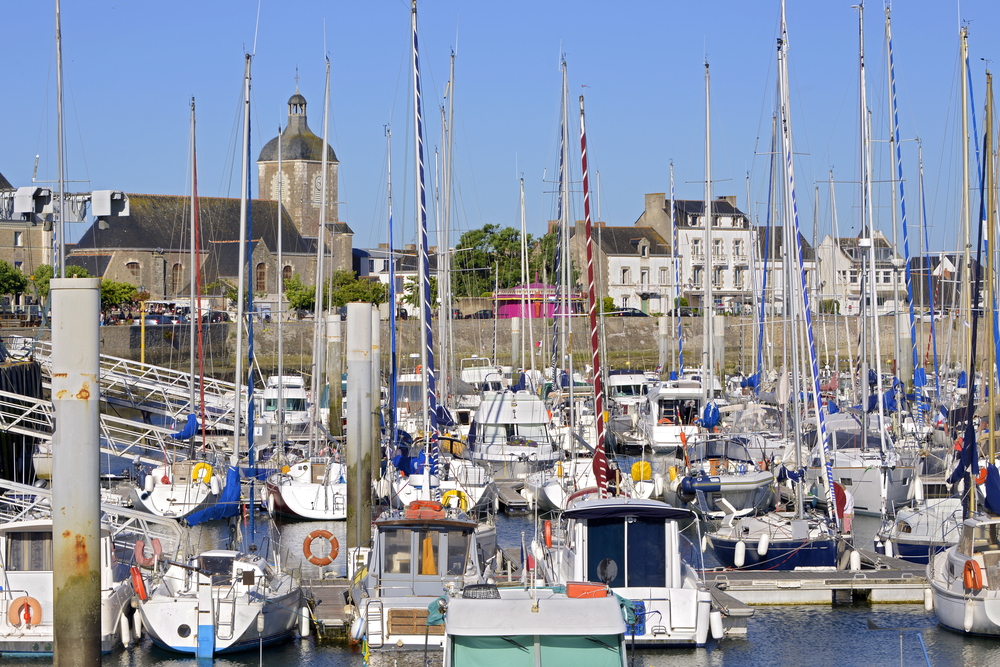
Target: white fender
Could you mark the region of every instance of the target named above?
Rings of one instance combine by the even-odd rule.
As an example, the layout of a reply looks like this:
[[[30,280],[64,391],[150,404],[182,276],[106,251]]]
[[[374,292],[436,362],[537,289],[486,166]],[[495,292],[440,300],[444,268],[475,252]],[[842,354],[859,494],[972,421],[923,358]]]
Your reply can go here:
[[[653,476],[654,486],[654,492],[656,497],[659,498],[663,496],[664,486],[664,477],[658,473]]]
[[[142,636],[143,625],[142,620],[142,614],[137,610],[133,613],[133,617],[134,635],[137,642]]]
[[[222,491],[221,481],[220,483],[219,478],[216,474],[211,479],[209,484],[212,495],[219,496]]]
[[[769,534],[764,533],[760,536],[757,547],[757,552],[760,557],[766,556],[769,546]]]
[[[710,626],[712,637],[717,640],[721,640],[724,636],[724,627],[722,613],[717,610],[710,611]]]
[[[350,637],[353,642],[360,642],[366,634],[367,625],[365,617],[361,613],[356,611],[350,627]]]
[[[930,588],[924,588],[924,607],[927,612],[932,612],[934,607],[933,593]]]
[[[707,550],[709,539],[707,534],[706,534],[702,536],[701,543],[701,550],[704,554]]]
[[[151,493],[153,490],[155,482],[155,477],[151,474],[147,474],[144,483],[144,489],[147,493]]]
[[[975,613],[974,602],[971,600],[967,600],[965,604],[964,623],[964,628],[966,632],[971,632],[974,625]]]
[[[885,551],[885,555],[888,557],[893,557],[893,548],[891,540],[886,539],[884,543]]]
[[[308,606],[303,606],[300,611],[299,624],[299,633],[300,637],[307,637],[310,633],[310,610]]]
[[[532,540],[530,545],[530,549],[533,556],[536,562],[536,566],[542,562],[544,558],[544,552],[540,544],[536,540]]]
[[[740,568],[744,566],[746,554],[746,542],[740,539],[735,546],[734,563],[735,567]]]
[[[268,494],[267,499],[267,507],[269,514],[273,514],[275,510],[275,500],[273,494]]]
[[[852,550],[850,557],[850,567],[851,571],[861,571],[861,556],[860,551]]]
[[[128,618],[124,613],[120,613],[119,622],[122,643],[125,648],[129,647],[131,643],[131,636]]]

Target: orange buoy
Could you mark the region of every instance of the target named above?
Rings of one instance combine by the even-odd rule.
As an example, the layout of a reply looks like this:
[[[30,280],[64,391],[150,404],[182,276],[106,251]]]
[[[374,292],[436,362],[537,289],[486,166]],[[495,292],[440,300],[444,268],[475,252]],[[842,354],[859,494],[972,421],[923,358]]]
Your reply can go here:
[[[963,581],[964,585],[967,590],[980,590],[983,588],[982,573],[980,566],[975,560],[970,559],[965,562],[963,573]]]
[[[547,548],[552,548],[552,528],[550,520],[546,520],[544,525],[544,529],[545,543]]]
[[[303,547],[303,554],[309,562],[319,566],[325,566],[331,564],[337,556],[339,552],[339,544],[330,531],[319,529],[312,532],[306,537]],[[321,558],[313,555],[311,549],[311,545],[314,539],[325,538],[330,544],[330,552],[329,556]]]
[[[141,601],[145,601],[147,599],[147,595],[144,584],[141,572],[137,566],[133,566],[130,568],[134,591]]]

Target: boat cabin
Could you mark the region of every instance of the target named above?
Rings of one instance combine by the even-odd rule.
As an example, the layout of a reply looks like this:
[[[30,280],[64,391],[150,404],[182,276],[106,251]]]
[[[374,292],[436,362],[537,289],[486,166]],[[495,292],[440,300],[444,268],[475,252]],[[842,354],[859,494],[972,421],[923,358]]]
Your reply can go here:
[[[757,466],[741,438],[713,438],[699,441],[691,445],[688,451],[688,458],[692,470],[698,468],[698,462],[712,476],[727,472],[746,472],[753,469]]]

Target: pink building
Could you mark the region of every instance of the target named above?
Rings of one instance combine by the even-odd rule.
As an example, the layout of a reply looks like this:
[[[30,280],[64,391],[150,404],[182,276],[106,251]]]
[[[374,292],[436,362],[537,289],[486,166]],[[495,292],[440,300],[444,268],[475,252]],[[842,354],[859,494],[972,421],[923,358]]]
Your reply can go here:
[[[497,318],[529,317],[534,318],[551,318],[562,314],[562,300],[557,302],[557,287],[538,283],[532,283],[526,287],[520,286],[494,293],[496,308]],[[576,292],[570,292],[570,312],[574,315],[579,315],[585,312],[585,299],[582,293]],[[526,301],[527,311],[522,314],[522,297]]]

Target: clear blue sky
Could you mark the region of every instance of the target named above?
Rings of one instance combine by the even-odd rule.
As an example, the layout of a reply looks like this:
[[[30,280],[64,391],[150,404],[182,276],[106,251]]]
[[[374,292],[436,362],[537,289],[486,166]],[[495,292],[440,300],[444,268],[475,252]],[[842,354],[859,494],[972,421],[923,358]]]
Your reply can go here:
[[[704,60],[711,62],[714,194],[734,194],[746,209],[748,171],[755,203],[767,195],[767,152],[774,94],[779,1],[657,2],[459,2],[427,0],[418,6],[428,166],[440,141],[439,105],[448,75],[448,56],[457,43],[455,167],[459,232],[487,223],[518,225],[518,176],[524,174],[529,232],[538,234],[554,214],[553,180],[558,150],[561,51],[569,64],[574,179],[580,175],[576,99],[585,93],[591,171],[601,171],[601,216],[611,224],[632,224],[643,210],[643,193],[668,190],[669,161],[674,161],[678,198],[702,198],[704,171]],[[144,193],[187,194],[189,99],[196,97],[200,195],[238,196],[239,156],[235,154],[244,52],[254,49],[258,2],[153,2],[129,0],[62,1],[68,159],[69,190],[114,189]],[[410,243],[413,239],[412,125],[409,102],[409,1],[397,0],[359,2],[262,2],[253,68],[253,158],[285,122],[297,67],[312,130],[322,132],[324,53],[331,57],[331,142],[340,160],[341,217],[354,228],[356,248],[385,241],[385,125],[392,123],[394,203]],[[916,217],[916,135],[922,138],[933,250],[955,247],[960,182],[958,49],[960,20],[970,22],[970,56],[981,133],[986,60],[1000,57],[994,34],[1000,23],[1000,3],[988,0],[898,2],[892,14],[899,110],[910,223]],[[820,182],[820,234],[829,231],[829,169],[834,168],[841,235],[857,233],[858,178],[858,20],[850,2],[800,1],[788,5],[792,99],[799,202],[806,237],[812,236],[813,184]],[[36,152],[39,180],[56,175],[54,3],[40,1],[7,3],[3,12],[9,35],[0,45],[9,88],[1,113],[6,131],[0,170],[15,186],[30,184]],[[870,105],[876,139],[888,137],[883,6],[872,2],[866,9],[866,41]],[[878,224],[891,236],[886,183],[882,183]],[[877,146],[875,179],[888,179],[887,148]],[[582,195],[573,204],[574,217],[583,218]]]

